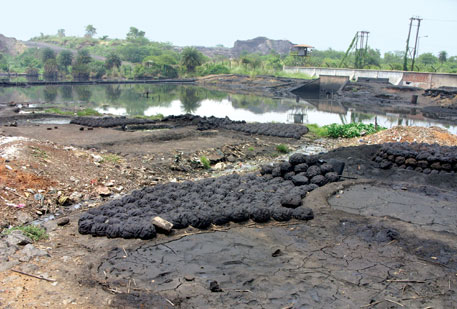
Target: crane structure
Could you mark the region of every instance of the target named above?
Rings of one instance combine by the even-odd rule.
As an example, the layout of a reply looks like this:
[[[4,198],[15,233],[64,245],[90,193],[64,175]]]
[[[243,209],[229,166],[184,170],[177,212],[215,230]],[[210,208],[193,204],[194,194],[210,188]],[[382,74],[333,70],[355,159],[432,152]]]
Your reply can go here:
[[[359,69],[363,68],[365,64],[365,60],[368,52],[368,41],[369,31],[357,31],[346,52],[343,58],[340,63],[339,67],[343,67],[347,58],[351,51],[355,51],[355,69]]]

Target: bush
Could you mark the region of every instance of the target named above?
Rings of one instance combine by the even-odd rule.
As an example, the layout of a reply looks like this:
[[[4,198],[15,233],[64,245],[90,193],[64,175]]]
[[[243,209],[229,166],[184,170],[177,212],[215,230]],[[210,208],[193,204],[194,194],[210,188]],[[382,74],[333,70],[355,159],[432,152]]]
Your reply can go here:
[[[336,123],[323,127],[327,129],[328,135],[329,137],[336,138],[341,137],[346,138],[350,138],[362,136],[375,133],[382,130],[386,129],[386,128],[379,126],[377,128],[372,124],[357,123],[343,124],[341,125]]]
[[[281,153],[284,153],[285,154],[290,152],[290,150],[287,146],[283,144],[280,144],[276,146],[276,150]]]
[[[200,159],[200,161],[205,169],[210,169],[211,165],[210,167],[210,162],[205,156],[201,156]]]
[[[11,232],[15,230],[19,230],[23,232],[24,235],[28,237],[34,241],[38,241],[42,239],[47,239],[48,235],[46,234],[46,230],[40,227],[32,225],[26,225],[28,226],[23,226],[13,227],[9,229],[3,230],[3,234],[7,235],[11,233]]]
[[[230,69],[227,67],[221,64],[208,64],[204,66],[199,68],[198,73],[199,75],[203,76],[207,75],[220,74],[228,74],[230,73]]]

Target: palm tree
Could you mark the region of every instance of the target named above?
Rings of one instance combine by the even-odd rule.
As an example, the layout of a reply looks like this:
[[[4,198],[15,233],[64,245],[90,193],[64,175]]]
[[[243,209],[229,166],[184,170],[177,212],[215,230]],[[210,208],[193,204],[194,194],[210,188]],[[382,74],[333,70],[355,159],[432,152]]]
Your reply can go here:
[[[182,51],[182,55],[181,64],[186,68],[187,72],[195,72],[196,67],[200,66],[203,62],[203,56],[199,51],[192,47],[187,47]]]

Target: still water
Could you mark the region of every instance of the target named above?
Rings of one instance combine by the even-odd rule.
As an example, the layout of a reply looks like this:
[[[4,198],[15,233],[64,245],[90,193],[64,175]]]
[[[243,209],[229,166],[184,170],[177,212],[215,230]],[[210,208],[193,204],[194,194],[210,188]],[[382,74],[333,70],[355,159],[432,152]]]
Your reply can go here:
[[[249,122],[272,122],[291,123],[295,122],[312,123],[323,125],[334,123],[338,124],[355,122],[374,123],[376,118],[378,124],[388,128],[398,125],[421,126],[437,126],[448,129],[452,134],[457,134],[457,124],[450,124],[443,121],[428,119],[419,114],[413,115],[390,114],[386,113],[365,113],[352,109],[348,109],[331,100],[323,99],[289,98],[275,99],[262,97],[254,95],[230,94],[223,91],[211,90],[199,87],[178,85],[154,85],[136,84],[134,85],[89,85],[67,86],[41,86],[25,88],[0,88],[0,102],[9,102],[13,101],[28,106],[29,110],[38,109],[46,110],[52,107],[69,110],[77,110],[81,108],[92,108],[103,114],[126,115],[143,115],[147,116],[161,114],[165,116],[189,113],[204,116],[228,117],[233,120],[245,120]]]

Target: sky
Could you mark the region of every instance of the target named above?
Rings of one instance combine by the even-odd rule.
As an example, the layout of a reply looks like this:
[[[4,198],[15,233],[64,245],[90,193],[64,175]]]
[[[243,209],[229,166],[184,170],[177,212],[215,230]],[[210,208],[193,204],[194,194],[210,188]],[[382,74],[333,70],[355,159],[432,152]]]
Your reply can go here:
[[[55,0],[0,0],[0,8],[2,12],[0,20],[0,34],[24,40],[43,34],[56,34],[58,29],[65,29],[66,35],[83,36],[86,25],[91,24],[97,29],[96,37],[106,35],[112,38],[124,38],[132,25],[146,32],[146,37],[152,41],[169,42],[178,46],[214,46],[221,44],[227,47],[232,47],[235,41],[250,39],[261,35],[273,39],[286,39],[297,44],[309,44],[320,50],[331,48],[337,50],[346,50],[357,31],[369,31],[369,46],[382,52],[393,51],[404,51],[411,17],[416,16],[423,18],[419,34],[419,53],[431,52],[436,55],[443,50],[447,51],[449,56],[457,56],[457,0],[380,0],[376,1],[362,0],[311,0],[284,0],[280,1],[260,0],[233,0],[229,1],[205,0],[131,0],[127,1],[111,0],[79,0],[75,1]],[[416,27],[412,28],[411,43],[413,44],[416,31]]]

